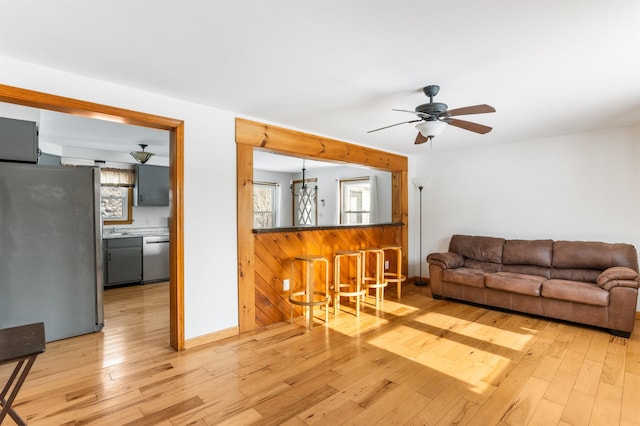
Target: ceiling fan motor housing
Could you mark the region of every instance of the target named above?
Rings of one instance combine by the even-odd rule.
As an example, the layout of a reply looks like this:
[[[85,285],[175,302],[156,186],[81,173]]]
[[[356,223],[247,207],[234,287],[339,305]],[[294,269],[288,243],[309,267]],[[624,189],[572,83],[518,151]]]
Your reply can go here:
[[[437,117],[443,113],[447,111],[448,106],[443,103],[433,102],[435,103],[429,103],[420,105],[415,108],[415,112],[419,114],[426,114],[430,116],[434,116]]]

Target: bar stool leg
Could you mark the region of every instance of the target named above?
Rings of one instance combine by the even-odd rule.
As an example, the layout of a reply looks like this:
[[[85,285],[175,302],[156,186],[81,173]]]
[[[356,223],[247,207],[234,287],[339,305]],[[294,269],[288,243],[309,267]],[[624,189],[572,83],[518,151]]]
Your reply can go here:
[[[364,289],[362,285],[361,274],[361,258],[359,252],[343,250],[335,252],[334,263],[334,282],[333,286],[334,306],[334,316],[340,311],[340,297],[354,297],[356,305],[356,317],[359,317],[361,304],[360,300],[364,295]],[[349,272],[350,263],[348,263],[351,258],[355,261],[356,271],[354,277],[347,273],[347,282],[342,282],[342,274],[343,260],[345,261]],[[355,282],[350,280],[355,279]]]
[[[297,256],[294,260],[305,262],[303,286],[304,290],[300,291],[293,291],[293,286],[289,295],[290,309],[290,323],[293,324],[294,305],[301,306],[307,325],[310,330],[313,328],[313,321],[314,317],[313,310],[314,306],[325,306],[325,325],[328,325],[328,305],[331,299],[328,293],[328,262],[325,257],[319,256],[312,255],[308,256]],[[315,262],[324,262],[324,288],[315,289]]]
[[[362,277],[363,285],[366,291],[366,295],[368,295],[370,289],[375,289],[375,305],[378,309],[380,302],[384,302],[384,289],[387,285],[384,274],[384,253],[382,249],[374,248],[362,248],[360,252],[362,259]],[[370,255],[375,255],[375,268],[371,276],[368,276],[367,264],[367,260]]]
[[[395,252],[395,262],[396,266],[395,271],[384,272],[384,276],[388,283],[392,283],[395,282],[397,286],[397,295],[399,300],[401,297],[401,290],[403,282],[406,281],[406,277],[402,273],[402,250],[401,246],[395,246],[391,245],[389,246],[383,246],[383,251],[385,255],[385,260],[387,257],[387,252],[391,251]],[[388,257],[391,258],[392,255]]]

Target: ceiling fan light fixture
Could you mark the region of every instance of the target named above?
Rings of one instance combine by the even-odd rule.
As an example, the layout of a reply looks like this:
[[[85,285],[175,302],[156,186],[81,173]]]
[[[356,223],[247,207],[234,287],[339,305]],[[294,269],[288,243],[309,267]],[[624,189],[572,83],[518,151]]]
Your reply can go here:
[[[447,126],[447,123],[442,121],[436,120],[423,120],[415,125],[415,127],[422,135],[430,140],[435,137],[439,136],[444,130]]]
[[[144,164],[155,154],[150,152],[146,152],[145,149],[148,145],[146,144],[139,144],[140,148],[141,146],[141,151],[137,151],[129,152],[132,156],[138,163],[143,164]]]

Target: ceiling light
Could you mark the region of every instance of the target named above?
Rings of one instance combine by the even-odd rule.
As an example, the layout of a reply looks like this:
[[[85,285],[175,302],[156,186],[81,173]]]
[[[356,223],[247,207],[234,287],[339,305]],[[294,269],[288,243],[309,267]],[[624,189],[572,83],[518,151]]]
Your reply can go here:
[[[429,140],[435,137],[440,135],[447,125],[447,123],[445,122],[433,119],[434,120],[426,120],[422,121],[415,125],[415,128],[425,137]]]
[[[292,195],[298,197],[315,198],[317,194],[318,187],[316,184],[312,189],[307,185],[306,174],[305,160],[303,158],[302,175],[302,181],[299,190],[295,192],[295,186],[293,181],[290,182],[290,188]]]
[[[142,164],[144,164],[155,154],[150,152],[146,152],[145,149],[148,145],[146,144],[139,144],[142,150],[140,151],[134,151],[130,153],[134,159],[138,162]]]

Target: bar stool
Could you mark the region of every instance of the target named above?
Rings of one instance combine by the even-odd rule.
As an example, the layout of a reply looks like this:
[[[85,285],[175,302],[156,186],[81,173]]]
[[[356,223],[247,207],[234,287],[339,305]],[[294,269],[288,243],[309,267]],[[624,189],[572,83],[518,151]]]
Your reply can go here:
[[[379,305],[379,302],[384,301],[384,290],[387,285],[387,283],[384,278],[384,250],[377,248],[361,248],[360,252],[362,260],[362,280],[366,295],[369,295],[369,289],[375,289],[375,303],[376,309]],[[373,267],[367,268],[367,263],[373,256],[374,260]]]
[[[302,306],[308,322],[308,328],[312,330],[313,324],[313,310],[314,306],[325,306],[325,325],[328,324],[328,306],[331,300],[328,294],[328,275],[329,271],[328,262],[325,257],[317,255],[302,255],[295,257],[295,261],[300,262],[304,265],[302,274],[304,277],[304,290],[294,292],[292,286],[289,300],[291,304],[290,317],[290,323],[293,323],[293,319],[294,305]],[[315,263],[324,263],[324,281],[323,279],[324,291],[321,289],[316,289],[316,283],[315,268]]]
[[[340,297],[355,297],[356,309],[356,315],[358,318],[360,311],[360,300],[365,296],[365,290],[362,286],[361,265],[361,260],[360,253],[356,251],[341,250],[335,252],[334,263],[334,282],[333,286],[334,308],[334,315],[336,315],[340,309]],[[351,269],[349,268],[355,260],[356,271],[354,275],[350,273]],[[343,274],[342,267],[347,266],[347,271]]]
[[[397,296],[399,300],[401,297],[401,287],[403,282],[406,281],[406,276],[402,274],[402,250],[401,246],[391,245],[388,245],[381,247],[385,254],[385,261],[392,258],[393,254],[395,254],[395,271],[386,271],[384,274],[385,280],[389,283],[397,283]],[[393,251],[387,257],[387,252]]]

